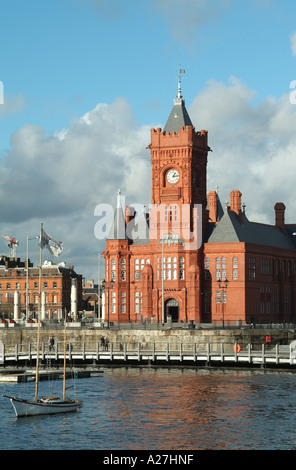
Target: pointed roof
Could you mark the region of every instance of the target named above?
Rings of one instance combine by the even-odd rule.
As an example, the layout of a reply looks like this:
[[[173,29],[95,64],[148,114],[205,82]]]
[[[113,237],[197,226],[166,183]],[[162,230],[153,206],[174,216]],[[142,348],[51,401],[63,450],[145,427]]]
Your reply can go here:
[[[176,98],[174,101],[174,105],[171,112],[166,124],[163,130],[164,132],[168,132],[170,133],[179,131],[181,127],[193,126],[192,122],[186,109],[184,100]]]
[[[181,127],[185,128],[187,126],[193,126],[185,105],[185,101],[183,99],[181,95],[181,74],[186,72],[179,67],[178,78],[178,95],[174,101],[174,105],[168,119],[166,124],[162,132],[168,132],[170,133],[179,131]]]
[[[131,235],[132,235],[133,244],[138,245],[146,245],[150,244],[150,238],[149,225],[147,219],[147,215],[145,210],[145,206],[143,206],[142,214],[141,214],[136,223],[134,227]]]
[[[109,240],[124,240],[128,239],[126,232],[126,224],[124,212],[122,208],[121,201],[121,194],[120,190],[118,190],[117,197],[117,205],[112,225],[109,234],[107,238]]]
[[[225,212],[219,223],[215,224],[208,224],[205,243],[228,243],[241,242],[291,249],[295,249],[296,247],[295,241],[293,235],[294,230],[296,227],[295,225],[289,227],[286,234],[278,226],[263,224],[249,221],[245,213],[242,213],[242,219],[233,211],[228,208]]]

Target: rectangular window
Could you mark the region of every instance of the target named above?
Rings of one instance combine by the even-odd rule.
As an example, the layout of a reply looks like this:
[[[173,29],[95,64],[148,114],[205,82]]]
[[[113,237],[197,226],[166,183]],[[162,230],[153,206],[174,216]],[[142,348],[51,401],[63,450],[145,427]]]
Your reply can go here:
[[[205,260],[205,280],[210,280],[210,258],[206,257]]]
[[[225,280],[226,278],[226,259],[224,256],[222,259],[222,280]]]
[[[285,290],[285,313],[288,315],[292,314],[291,313],[291,289],[290,287],[286,287]]]
[[[233,257],[232,264],[232,276],[233,280],[237,280],[238,279],[238,275],[237,266],[238,268],[237,261],[237,257]]]
[[[261,274],[264,275],[269,275],[270,269],[270,262],[268,258],[261,258]]]
[[[112,313],[116,313],[116,292],[111,292],[111,311]]]
[[[135,304],[135,313],[142,313],[142,292],[135,292],[134,300]]]
[[[113,259],[111,261],[111,281],[115,281],[116,279],[116,261],[117,260]]]
[[[220,280],[221,278],[221,270],[220,257],[217,257],[216,260],[216,280]]]
[[[126,280],[126,261],[127,260],[123,259],[121,261],[121,280],[124,281]]]
[[[185,265],[185,261],[184,257],[180,257],[180,280],[184,280],[185,278],[185,268],[184,270]]]
[[[227,298],[227,291],[226,290],[222,290],[222,300],[225,305]]]
[[[135,259],[134,267],[135,271],[134,278],[135,281],[138,281],[140,277],[139,275],[140,267],[139,263],[139,259]]]
[[[221,303],[221,291],[219,290],[217,291],[216,292],[216,303]]]
[[[121,292],[121,313],[126,313],[126,292]]]
[[[255,281],[256,275],[256,259],[253,257],[249,257],[249,280],[254,281]]]

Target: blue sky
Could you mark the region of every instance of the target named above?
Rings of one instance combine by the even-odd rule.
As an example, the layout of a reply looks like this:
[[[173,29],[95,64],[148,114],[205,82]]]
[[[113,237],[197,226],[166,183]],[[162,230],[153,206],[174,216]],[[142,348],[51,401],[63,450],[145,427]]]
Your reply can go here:
[[[0,0],[1,27],[0,32],[0,78],[4,86],[4,104],[0,106],[0,187],[1,207],[0,232],[11,232],[20,239],[19,255],[23,254],[28,231],[38,232],[40,222],[44,221],[47,231],[64,242],[66,263],[77,265],[78,270],[87,277],[94,275],[97,252],[105,247],[94,238],[94,206],[102,202],[114,202],[119,185],[128,198],[149,204],[151,175],[146,147],[150,141],[150,128],[165,125],[177,91],[177,72],[179,64],[187,71],[182,79],[182,93],[195,127],[209,130],[209,142],[214,151],[208,166],[209,191],[219,186],[222,198],[227,198],[231,189],[241,189],[245,197],[248,214],[260,221],[273,223],[273,204],[283,198],[292,222],[296,209],[293,195],[296,106],[289,101],[291,81],[296,79],[296,1],[290,0],[88,0]],[[3,241],[0,252],[7,250]]]

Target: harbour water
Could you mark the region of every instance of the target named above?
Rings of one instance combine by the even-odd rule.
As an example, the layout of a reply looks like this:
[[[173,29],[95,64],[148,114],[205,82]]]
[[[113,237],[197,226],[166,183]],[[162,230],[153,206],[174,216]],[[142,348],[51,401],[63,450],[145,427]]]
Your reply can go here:
[[[84,399],[81,411],[63,415],[17,418],[8,399],[0,397],[0,450],[161,450],[175,451],[226,450],[296,450],[296,372],[261,370],[230,370],[178,368],[104,368],[99,376],[75,380],[75,384],[70,381],[67,385],[73,385],[71,396]],[[34,382],[23,384],[0,384],[1,393],[34,396]],[[61,380],[55,380],[48,385],[45,381],[40,383],[40,394],[57,393],[61,387]]]

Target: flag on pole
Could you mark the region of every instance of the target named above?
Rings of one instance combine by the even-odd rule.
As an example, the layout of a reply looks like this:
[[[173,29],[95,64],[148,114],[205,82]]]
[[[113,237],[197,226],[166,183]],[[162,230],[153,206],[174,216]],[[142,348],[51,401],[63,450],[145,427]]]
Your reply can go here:
[[[51,254],[57,257],[62,253],[63,249],[63,243],[59,241],[53,237],[48,234],[43,230],[42,233],[42,248],[46,248]]]

